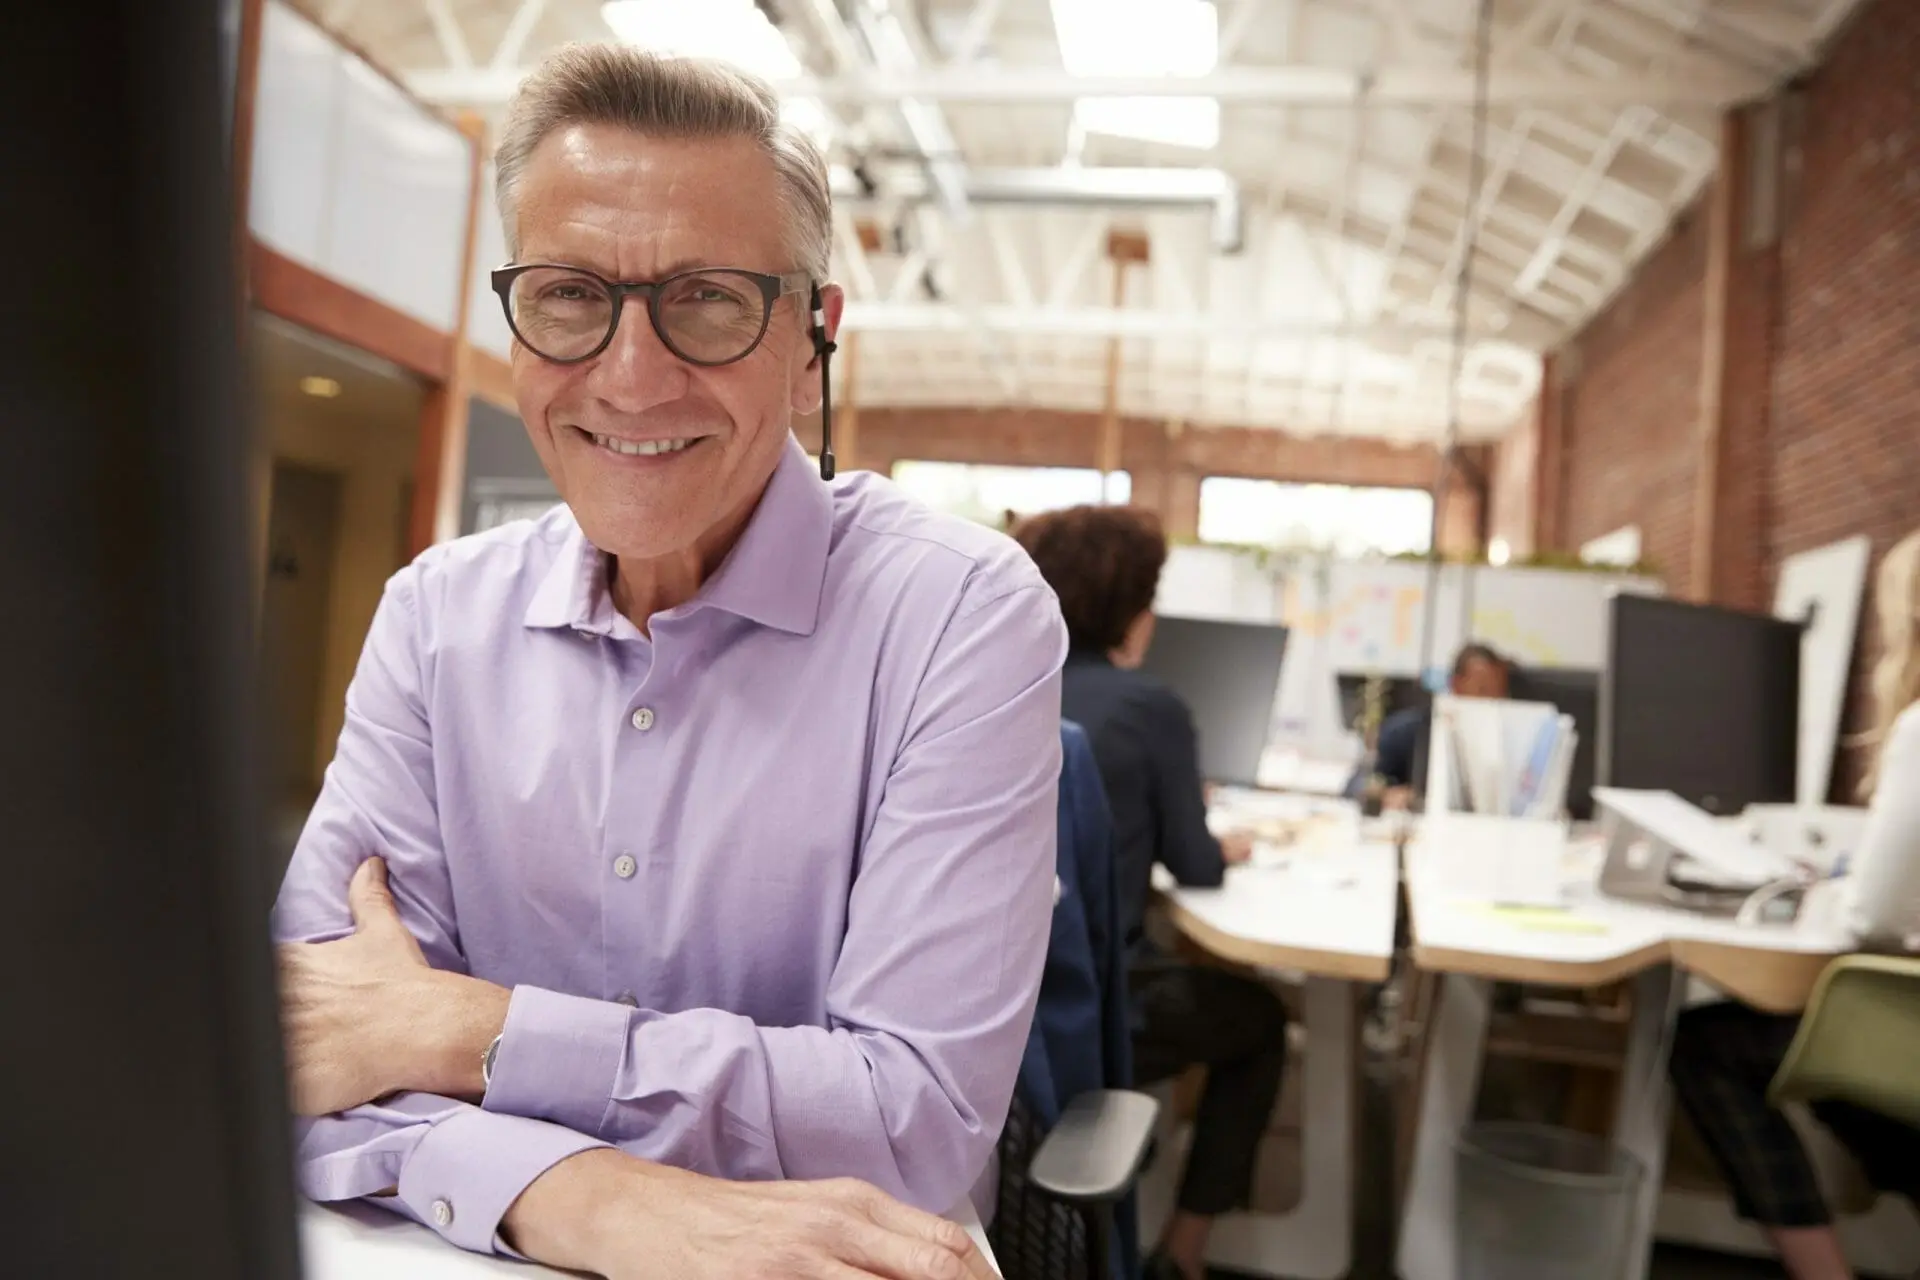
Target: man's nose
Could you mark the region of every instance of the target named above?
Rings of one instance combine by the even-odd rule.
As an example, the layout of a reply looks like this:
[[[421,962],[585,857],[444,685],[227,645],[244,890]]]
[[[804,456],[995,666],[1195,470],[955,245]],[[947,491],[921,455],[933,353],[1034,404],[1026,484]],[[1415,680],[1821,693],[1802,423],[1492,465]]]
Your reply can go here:
[[[644,299],[629,296],[621,310],[617,327],[606,349],[596,358],[588,379],[596,396],[619,409],[636,412],[681,398],[686,393],[690,367],[666,346],[653,326]]]

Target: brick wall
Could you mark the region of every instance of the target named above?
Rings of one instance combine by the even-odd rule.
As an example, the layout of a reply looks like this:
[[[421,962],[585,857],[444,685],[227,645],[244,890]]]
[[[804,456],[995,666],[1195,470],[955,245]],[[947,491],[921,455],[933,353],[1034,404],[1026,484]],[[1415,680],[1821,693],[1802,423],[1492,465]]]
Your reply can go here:
[[[1561,549],[1571,549],[1626,524],[1641,525],[1645,557],[1659,564],[1672,591],[1687,593],[1695,475],[1695,444],[1702,338],[1706,221],[1696,209],[1683,218],[1617,299],[1559,357],[1564,386],[1559,457],[1565,484],[1556,522]]]
[[[1158,509],[1170,533],[1191,538],[1197,529],[1199,484],[1205,476],[1221,475],[1315,483],[1431,489],[1437,472],[1437,453],[1431,446],[1399,446],[1376,440],[1301,437],[1263,428],[1179,428],[1159,420],[1123,420],[1120,467],[1130,473],[1135,502]],[[903,459],[1027,466],[1095,467],[1099,462],[1100,416],[1045,409],[954,408],[860,409],[849,450],[842,413],[836,413],[836,452],[857,466],[886,471]],[[1482,505],[1478,491],[1457,483],[1442,510],[1442,547],[1463,548],[1478,544]],[[796,434],[810,448],[818,446],[817,423],[796,424]],[[1483,451],[1474,451],[1471,461],[1484,466]]]
[[[1846,33],[1807,88],[1789,158],[1790,206],[1782,244],[1773,378],[1769,553],[1772,561],[1861,531],[1873,536],[1877,553],[1920,523],[1920,5],[1910,0],[1877,0]]]
[[[1735,241],[1728,272],[1722,451],[1717,472],[1711,596],[1727,604],[1765,606],[1782,558],[1861,532],[1872,536],[1876,557],[1920,520],[1920,77],[1920,2],[1868,0],[1836,39],[1822,66],[1779,103],[1784,141],[1777,241],[1758,247]],[[1562,385],[1558,423],[1544,391],[1539,446],[1545,456],[1532,493],[1495,490],[1494,523],[1504,525],[1532,499],[1540,541],[1566,550],[1621,525],[1636,523],[1675,593],[1693,594],[1692,570],[1710,191],[1605,311],[1554,357]],[[1870,611],[1855,672],[1851,727],[1863,723],[1863,675],[1872,656]],[[1842,763],[1839,792],[1856,772]]]

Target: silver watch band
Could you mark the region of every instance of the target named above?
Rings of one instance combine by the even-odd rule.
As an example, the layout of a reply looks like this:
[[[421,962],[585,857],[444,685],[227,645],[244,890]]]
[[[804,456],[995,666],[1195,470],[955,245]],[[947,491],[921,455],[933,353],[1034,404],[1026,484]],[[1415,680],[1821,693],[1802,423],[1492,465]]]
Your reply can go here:
[[[490,1088],[498,1051],[500,1047],[502,1036],[496,1036],[491,1042],[483,1054],[482,1065],[483,1087]]]

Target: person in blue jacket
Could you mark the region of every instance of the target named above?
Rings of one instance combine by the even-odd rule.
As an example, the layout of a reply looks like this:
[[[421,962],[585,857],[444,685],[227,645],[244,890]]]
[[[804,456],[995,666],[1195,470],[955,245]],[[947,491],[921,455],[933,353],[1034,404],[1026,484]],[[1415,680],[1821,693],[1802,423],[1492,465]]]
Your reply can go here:
[[[1259,1146],[1280,1088],[1285,1058],[1287,1011],[1273,990],[1258,980],[1216,967],[1185,963],[1159,950],[1143,934],[1153,864],[1161,863],[1185,886],[1208,887],[1221,884],[1228,864],[1247,860],[1252,841],[1236,833],[1217,839],[1208,827],[1196,732],[1190,710],[1171,689],[1138,669],[1152,640],[1154,596],[1168,547],[1155,517],[1137,507],[1087,506],[1044,514],[1018,522],[1013,530],[1059,598],[1071,647],[1063,672],[1063,715],[1086,730],[1111,807],[1118,916],[1127,952],[1135,1080],[1148,1085],[1200,1064],[1208,1068],[1176,1209],[1144,1271],[1150,1280],[1203,1280],[1207,1241],[1215,1218],[1248,1202]]]
[[[1359,799],[1372,781],[1381,788],[1383,809],[1409,809],[1414,799],[1424,794],[1426,746],[1432,727],[1431,703],[1389,715],[1379,729],[1371,772],[1364,769],[1349,783],[1348,794]],[[1449,692],[1460,697],[1502,699],[1508,695],[1510,668],[1505,658],[1487,644],[1469,643],[1456,654],[1449,681]]]

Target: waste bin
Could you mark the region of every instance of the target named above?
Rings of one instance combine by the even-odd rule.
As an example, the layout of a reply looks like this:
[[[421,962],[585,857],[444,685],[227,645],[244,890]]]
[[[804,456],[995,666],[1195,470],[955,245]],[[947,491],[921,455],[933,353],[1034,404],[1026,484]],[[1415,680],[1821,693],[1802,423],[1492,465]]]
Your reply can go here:
[[[1457,1280],[1619,1280],[1626,1264],[1634,1207],[1644,1168],[1634,1156],[1608,1142],[1566,1130],[1531,1123],[1491,1122],[1469,1126],[1457,1140]]]

